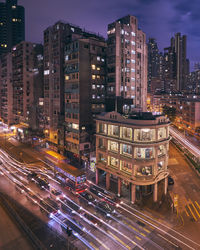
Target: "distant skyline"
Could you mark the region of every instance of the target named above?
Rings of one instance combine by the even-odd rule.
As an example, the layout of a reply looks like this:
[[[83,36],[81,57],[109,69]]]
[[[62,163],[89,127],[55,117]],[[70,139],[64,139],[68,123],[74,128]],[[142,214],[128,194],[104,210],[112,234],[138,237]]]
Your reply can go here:
[[[61,0],[36,0],[32,1],[22,0],[18,0],[18,4],[25,6],[26,20],[26,40],[33,42],[43,42],[43,31],[49,26],[53,25],[56,21],[61,20],[72,23],[88,30],[101,34],[106,38],[107,25],[117,19],[129,14],[137,17],[138,19],[139,26],[147,35],[147,42],[149,37],[153,37],[156,38],[160,52],[164,49],[162,48],[170,46],[170,38],[177,32],[187,35],[187,56],[191,63],[192,69],[194,63],[200,61],[200,31],[199,27],[200,23],[200,17],[199,13],[200,9],[200,5],[198,0],[194,0],[190,1],[186,0],[122,0],[103,0],[99,1],[95,0],[75,0],[71,1]]]

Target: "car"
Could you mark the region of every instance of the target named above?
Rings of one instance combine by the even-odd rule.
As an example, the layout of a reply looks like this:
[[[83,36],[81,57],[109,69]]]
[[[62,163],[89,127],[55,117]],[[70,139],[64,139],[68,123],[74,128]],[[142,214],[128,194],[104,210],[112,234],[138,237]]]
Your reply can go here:
[[[63,196],[63,195],[62,191],[54,189],[53,187],[50,192],[52,197],[53,194],[56,198],[57,199],[64,197]]]
[[[96,210],[102,213],[107,216],[108,215],[109,215],[114,212],[114,210],[112,206],[110,206],[107,202],[103,201],[99,202],[98,202],[95,208],[96,208]]]
[[[28,180],[34,181],[37,176],[37,174],[38,173],[32,172],[28,174],[27,177]]]
[[[80,201],[84,201],[82,202],[87,201],[89,202],[92,203],[95,201],[95,198],[89,193],[85,191],[81,193],[80,193],[79,197]]]
[[[83,216],[88,220],[92,222],[95,226],[99,225],[100,227],[102,225],[101,221],[97,219],[91,215],[87,213],[83,213]]]
[[[174,183],[174,179],[170,176],[168,176],[168,185],[173,185]]]

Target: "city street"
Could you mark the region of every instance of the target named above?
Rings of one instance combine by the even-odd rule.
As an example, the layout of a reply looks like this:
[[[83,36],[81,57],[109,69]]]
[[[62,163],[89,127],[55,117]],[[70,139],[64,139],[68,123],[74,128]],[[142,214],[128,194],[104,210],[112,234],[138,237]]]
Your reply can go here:
[[[173,224],[170,223],[170,219],[165,222],[163,217],[161,214],[159,221],[157,217],[152,217],[153,213],[138,210],[136,206],[130,206],[128,201],[118,205],[115,209],[117,213],[115,213],[106,218],[95,209],[95,203],[88,206],[87,202],[80,203],[79,198],[59,185],[56,181],[52,180],[48,177],[51,186],[62,191],[69,203],[67,205],[72,204],[72,201],[76,203],[77,210],[73,207],[71,208],[78,212],[81,206],[81,212],[77,213],[72,217],[79,221],[85,228],[81,234],[82,240],[80,240],[80,236],[76,237],[77,231],[72,238],[73,243],[80,248],[83,244],[92,249],[112,249],[116,247],[127,249],[131,249],[136,246],[140,249],[176,249],[179,245],[183,249],[197,249],[200,245],[172,230]],[[65,213],[58,215],[52,220],[48,221],[48,219],[43,213],[42,215],[39,208],[37,205],[33,206],[31,200],[27,198],[26,192],[28,192],[27,187],[36,194],[36,199],[47,197],[49,196],[49,191],[42,191],[32,182],[28,183],[26,179],[24,170],[33,168],[33,159],[31,164],[17,164],[18,167],[13,169],[13,161],[5,155],[1,155],[1,160],[6,159],[1,168],[1,172],[5,175],[1,175],[1,189],[16,199],[27,208],[31,210],[36,215],[51,226],[55,227],[57,231],[61,233],[62,231],[59,224],[62,222],[66,215]],[[24,188],[25,192],[21,194],[14,187],[16,184],[10,181],[7,177],[14,174],[15,178],[21,179],[23,183],[27,183]],[[96,226],[91,222],[89,223],[85,216],[86,213],[96,217],[99,222],[101,222],[101,226]],[[21,157],[23,162],[26,162],[27,155],[36,155],[33,149],[25,148],[26,154],[22,153]],[[173,148],[170,160],[173,164],[170,165],[170,170],[173,171],[175,157],[179,162],[179,158],[177,158],[176,152]],[[197,237],[188,233],[188,237],[196,240],[194,241],[199,242]],[[194,223],[189,220],[187,226],[193,228]],[[13,145],[11,149],[15,152],[19,149]],[[39,173],[44,171],[41,165],[38,169]],[[99,201],[99,197],[92,193],[91,194]],[[21,149],[26,147],[19,144],[17,144]],[[172,172],[173,178],[176,172]],[[68,220],[71,220],[68,214],[67,216]],[[7,171],[2,167],[6,166]],[[182,230],[180,227],[175,230]],[[199,226],[195,226],[195,231]],[[37,154],[36,163],[39,155]],[[175,182],[174,188],[176,188],[176,184]],[[195,197],[191,197],[192,201]]]

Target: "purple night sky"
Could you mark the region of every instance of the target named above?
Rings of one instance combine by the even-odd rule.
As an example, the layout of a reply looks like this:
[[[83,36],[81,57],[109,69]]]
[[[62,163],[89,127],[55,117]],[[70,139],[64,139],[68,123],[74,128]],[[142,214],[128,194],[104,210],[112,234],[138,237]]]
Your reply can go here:
[[[115,0],[61,0],[18,0],[18,4],[24,6],[26,11],[26,40],[33,42],[43,42],[43,30],[52,25],[57,21],[61,20],[75,24],[85,29],[101,34],[106,38],[107,24],[112,22],[119,18],[129,14],[136,16],[139,21],[139,27],[147,34],[147,38],[152,37],[156,38],[158,43],[159,49],[162,50],[170,44],[170,39],[177,31],[187,35],[187,39],[188,57],[191,63],[191,69],[195,61],[200,61],[200,14],[200,7],[199,0]]]

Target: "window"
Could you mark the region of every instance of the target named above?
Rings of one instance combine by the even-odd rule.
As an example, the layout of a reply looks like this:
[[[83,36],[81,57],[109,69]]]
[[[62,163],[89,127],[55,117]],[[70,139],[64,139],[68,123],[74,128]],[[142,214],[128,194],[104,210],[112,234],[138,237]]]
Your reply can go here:
[[[133,36],[136,36],[135,32],[131,32],[132,37]]]
[[[97,67],[93,64],[92,63],[91,67],[94,71],[96,68]]]
[[[45,70],[44,73],[44,75],[49,75],[50,70],[49,72],[49,70]]]
[[[110,141],[109,139],[108,144],[108,150],[118,153],[118,143],[114,141]]]
[[[135,148],[135,158],[140,159],[150,159],[154,157],[154,152],[153,148]]]
[[[125,172],[129,174],[132,174],[132,164],[128,162],[124,161],[120,161],[120,170]]]
[[[106,149],[105,142],[103,138],[99,138],[99,148],[102,149]]]
[[[135,78],[133,77],[131,77],[131,81],[135,81]]]
[[[147,129],[135,129],[134,132],[134,141],[155,141],[155,129],[151,129],[145,128]]]
[[[158,156],[161,156],[165,154],[165,146],[164,145],[160,145],[158,148]]]
[[[100,152],[99,157],[99,161],[105,164],[106,164],[106,157],[102,154]]]
[[[108,125],[108,134],[112,136],[119,136],[119,127],[114,125]]]
[[[157,169],[158,167],[158,171],[162,171],[163,169],[164,164],[163,163],[165,162],[160,161],[162,162],[158,162]]]
[[[136,175],[139,176],[147,176],[152,175],[152,166],[137,166],[137,170]]]
[[[133,68],[131,68],[131,72],[135,72],[135,69]]]
[[[70,79],[69,75],[66,75],[65,78],[65,80],[69,80]]]
[[[131,140],[132,138],[132,129],[131,128],[121,127],[121,136],[122,138]]]
[[[97,61],[100,61],[100,57],[98,55],[97,57]]]
[[[97,70],[100,71],[100,67],[97,67]]]
[[[107,124],[100,123],[99,126],[99,133],[107,134]]]
[[[96,75],[92,75],[92,78],[93,80],[96,79]]]
[[[158,140],[162,139],[167,137],[166,129],[164,128],[159,128],[158,131]]]
[[[121,144],[120,153],[124,155],[132,157],[132,146],[130,145],[125,144]]]
[[[93,89],[97,88],[96,87],[93,83],[92,88]]]
[[[134,45],[135,45],[135,41],[131,41],[131,44]]]
[[[131,63],[135,63],[135,60],[133,59],[131,59]]]
[[[135,50],[131,50],[131,54],[135,54]]]
[[[118,159],[115,159],[117,158],[111,157],[109,155],[109,165],[115,168],[118,168]]]

